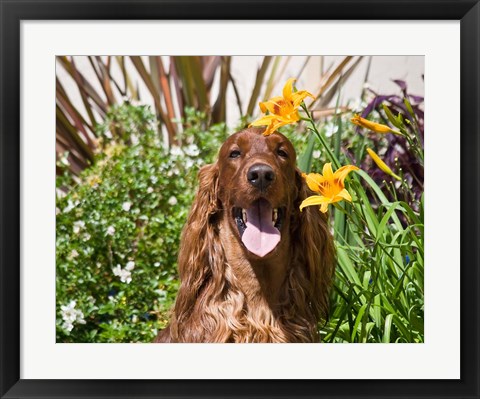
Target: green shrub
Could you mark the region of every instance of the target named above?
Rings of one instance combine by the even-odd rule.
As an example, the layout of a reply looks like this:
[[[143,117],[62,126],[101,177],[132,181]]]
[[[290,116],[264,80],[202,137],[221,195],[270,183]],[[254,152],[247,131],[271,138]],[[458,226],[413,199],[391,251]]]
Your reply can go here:
[[[183,147],[165,148],[153,123],[154,117],[147,107],[135,107],[125,104],[115,108],[110,112],[104,125],[99,127],[103,152],[96,155],[96,163],[81,174],[81,181],[75,182],[67,172],[58,178],[56,187],[61,187],[68,193],[57,195],[56,260],[57,342],[150,342],[167,321],[167,313],[174,300],[178,285],[176,266],[180,232],[184,223],[197,185],[196,178],[199,167],[215,158],[219,143],[224,141],[227,133],[224,124],[215,125],[204,131],[204,115],[189,110],[182,138]]]

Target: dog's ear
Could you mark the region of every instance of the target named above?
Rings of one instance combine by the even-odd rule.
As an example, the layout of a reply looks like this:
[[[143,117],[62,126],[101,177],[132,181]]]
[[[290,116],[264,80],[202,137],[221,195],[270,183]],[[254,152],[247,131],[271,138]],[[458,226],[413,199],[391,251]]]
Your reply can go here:
[[[298,191],[297,199],[295,202],[294,219],[292,226],[295,230],[292,235],[294,242],[293,247],[295,251],[295,257],[302,266],[307,282],[307,288],[305,292],[307,303],[310,303],[315,316],[317,320],[328,317],[329,301],[329,292],[334,274],[335,262],[335,251],[333,242],[333,238],[329,230],[328,214],[321,213],[318,206],[311,206],[305,207],[301,212],[299,209],[301,202],[308,197],[315,194],[308,187],[298,168],[296,174],[296,183]]]
[[[181,283],[177,297],[171,326],[173,337],[177,340],[182,333],[179,329],[183,321],[190,316],[200,291],[212,275],[215,267],[212,263],[223,262],[222,250],[216,229],[215,219],[219,210],[218,191],[218,168],[217,164],[203,166],[198,175],[199,179],[199,187],[182,234],[178,261],[178,265]]]
[[[199,185],[198,190],[189,215],[189,222],[194,225],[189,227],[192,227],[202,229],[201,224],[209,222],[219,209],[218,190],[219,169],[217,163],[214,164],[206,165],[201,168],[198,174]]]
[[[212,164],[202,167],[198,174],[199,180],[199,186],[194,200],[185,226],[182,233],[180,250],[179,255],[179,269],[181,280],[186,284],[193,287],[202,282],[204,276],[207,272],[207,261],[209,256],[206,252],[211,246],[212,242],[216,236],[215,227],[211,220],[215,217],[219,209],[217,196],[218,190],[218,168],[217,164]]]

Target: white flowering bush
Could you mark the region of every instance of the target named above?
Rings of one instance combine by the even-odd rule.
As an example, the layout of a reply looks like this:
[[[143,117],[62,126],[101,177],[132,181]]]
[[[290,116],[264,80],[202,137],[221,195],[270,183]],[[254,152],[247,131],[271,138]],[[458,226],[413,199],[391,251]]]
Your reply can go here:
[[[159,329],[164,327],[178,287],[176,263],[180,234],[196,189],[198,169],[204,164],[212,162],[227,134],[224,123],[205,129],[203,115],[190,110],[178,145],[169,149],[164,147],[157,128],[153,123],[155,119],[147,107],[136,107],[126,104],[111,110],[105,124],[99,127],[102,151],[96,155],[96,163],[81,174],[80,181],[76,181],[68,174],[64,156],[56,167],[66,169],[57,179],[56,240],[56,262],[57,342],[151,342]]]

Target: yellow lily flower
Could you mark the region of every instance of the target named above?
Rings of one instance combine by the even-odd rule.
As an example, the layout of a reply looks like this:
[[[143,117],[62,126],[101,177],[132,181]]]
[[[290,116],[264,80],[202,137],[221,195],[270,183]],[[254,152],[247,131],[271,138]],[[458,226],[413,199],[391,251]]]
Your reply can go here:
[[[268,126],[263,133],[263,135],[267,136],[271,134],[280,127],[285,125],[297,122],[300,118],[298,110],[303,100],[308,96],[315,98],[312,94],[305,90],[294,92],[291,90],[296,79],[290,77],[287,81],[283,89],[283,96],[278,96],[264,102],[259,103],[260,108],[263,113],[269,112],[269,114],[264,116],[248,125],[251,126]]]
[[[308,186],[311,190],[320,194],[308,197],[300,204],[300,210],[307,206],[316,205],[320,205],[320,209],[323,213],[327,212],[329,204],[345,200],[351,203],[352,199],[349,193],[345,188],[344,181],[347,175],[352,171],[358,170],[358,167],[351,165],[347,165],[339,168],[334,174],[330,163],[326,163],[323,168],[323,175],[318,173],[302,174]]]
[[[367,151],[370,156],[376,164],[382,171],[398,180],[402,179],[397,175],[393,173],[393,172],[383,161],[374,151],[367,147]]]
[[[351,117],[351,122],[355,124],[356,125],[366,128],[377,133],[381,133],[384,134],[389,133],[400,134],[400,133],[396,131],[391,129],[389,126],[373,122],[361,117],[357,114],[356,113],[352,119]]]

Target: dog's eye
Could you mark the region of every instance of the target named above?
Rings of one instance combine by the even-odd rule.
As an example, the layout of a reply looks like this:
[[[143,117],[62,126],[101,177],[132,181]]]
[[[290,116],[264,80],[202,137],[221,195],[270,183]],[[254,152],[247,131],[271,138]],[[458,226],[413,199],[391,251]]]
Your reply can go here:
[[[277,152],[278,155],[284,158],[288,158],[288,153],[285,151],[281,149],[278,149]]]
[[[241,155],[240,151],[236,150],[235,150],[231,151],[231,152],[229,156],[231,158],[236,158],[240,156]]]

